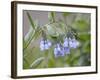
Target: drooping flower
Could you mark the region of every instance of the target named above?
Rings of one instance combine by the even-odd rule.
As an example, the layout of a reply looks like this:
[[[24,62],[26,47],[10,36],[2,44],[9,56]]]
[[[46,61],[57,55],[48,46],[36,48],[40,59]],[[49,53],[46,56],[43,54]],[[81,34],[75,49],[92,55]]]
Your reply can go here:
[[[56,44],[56,47],[54,49],[54,53],[55,57],[64,56],[65,55],[64,52],[64,48],[60,45],[62,44],[57,43],[59,44]]]
[[[65,54],[69,54],[70,52],[70,48],[68,47],[64,47],[64,52]]]
[[[64,41],[63,45],[64,47],[77,48],[79,46],[79,42],[74,38],[66,38]]]
[[[65,38],[63,45],[64,50],[65,54],[69,54],[70,53],[69,42],[68,38]]]
[[[70,49],[73,48],[77,48],[79,46],[79,42],[74,38],[65,38],[63,45],[65,54],[69,54],[70,53]]]
[[[50,41],[48,40],[41,40],[40,43],[40,47],[41,51],[48,50],[51,46],[52,45]]]
[[[68,47],[69,43],[68,39],[66,37],[63,44],[64,47]]]
[[[74,38],[73,39],[69,38],[69,44],[70,48],[77,48],[79,46],[79,42]]]

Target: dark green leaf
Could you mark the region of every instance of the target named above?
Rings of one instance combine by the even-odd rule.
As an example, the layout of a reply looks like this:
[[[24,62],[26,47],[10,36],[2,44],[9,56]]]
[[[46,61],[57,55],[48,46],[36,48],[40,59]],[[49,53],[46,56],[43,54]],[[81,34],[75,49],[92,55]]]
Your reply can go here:
[[[90,34],[86,33],[88,34],[80,34],[78,35],[78,39],[82,42],[84,42],[91,39],[89,38],[91,37]]]

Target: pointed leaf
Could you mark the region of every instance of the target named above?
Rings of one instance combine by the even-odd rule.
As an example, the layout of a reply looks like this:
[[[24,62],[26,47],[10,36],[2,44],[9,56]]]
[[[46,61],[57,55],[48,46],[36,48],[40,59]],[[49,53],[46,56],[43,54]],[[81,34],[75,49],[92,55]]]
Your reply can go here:
[[[41,57],[37,59],[30,65],[30,68],[35,68],[39,66],[45,58],[43,57]]]
[[[28,34],[27,34],[24,40],[24,50],[30,45],[31,41],[36,40],[39,36],[41,33],[41,29],[42,28],[38,27],[37,28],[34,32],[33,28],[31,31],[31,28]]]
[[[27,14],[29,21],[33,28],[34,29],[35,29],[35,25],[32,19],[32,18],[28,12],[27,13]]]
[[[34,37],[35,31],[31,28],[30,27],[29,31],[25,36],[23,40],[24,42],[23,41],[24,46],[24,50],[27,46],[28,48],[28,44],[31,42],[33,35]]]

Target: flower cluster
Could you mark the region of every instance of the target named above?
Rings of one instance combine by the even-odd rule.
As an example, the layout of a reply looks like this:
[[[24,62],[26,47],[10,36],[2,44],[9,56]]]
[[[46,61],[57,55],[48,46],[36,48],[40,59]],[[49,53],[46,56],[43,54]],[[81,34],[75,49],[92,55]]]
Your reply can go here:
[[[79,44],[79,42],[74,38],[70,39],[72,38],[66,38],[64,41],[63,47],[64,45],[64,47],[77,48]]]
[[[62,45],[58,43],[57,43],[55,48],[54,51],[55,57],[62,56],[64,56],[64,49]]]
[[[55,57],[63,56],[70,53],[70,49],[73,48],[75,49],[76,48],[79,46],[79,42],[74,38],[65,38],[64,42],[62,43],[64,44],[58,43],[56,44],[54,49],[54,53]],[[52,45],[50,41],[48,40],[41,40],[40,43],[40,48],[43,52],[43,50],[48,50],[51,46]]]
[[[48,50],[50,47],[51,46],[51,42],[48,40],[41,40],[40,43],[40,47],[41,51],[46,50]]]

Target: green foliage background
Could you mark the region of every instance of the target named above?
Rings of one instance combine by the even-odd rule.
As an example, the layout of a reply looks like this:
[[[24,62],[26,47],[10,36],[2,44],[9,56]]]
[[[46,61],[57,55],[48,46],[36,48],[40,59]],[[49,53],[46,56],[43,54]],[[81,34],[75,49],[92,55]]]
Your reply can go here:
[[[90,28],[90,14],[84,13],[76,13],[62,12],[61,14],[62,18],[58,19],[57,12],[46,12],[48,13],[48,17],[49,23],[46,24],[41,26],[40,25],[37,20],[32,19],[32,16],[30,15],[30,11],[26,11],[27,17],[31,26],[28,32],[23,38],[23,69],[28,69],[45,68],[50,68],[63,67],[67,67],[84,66],[90,66],[91,64],[91,51],[91,44],[90,37],[91,39]],[[42,37],[42,31],[44,31],[46,33],[47,37],[50,41],[56,41],[56,39],[59,35],[60,34],[66,34],[66,30],[70,30],[73,33],[76,38],[80,43],[80,46],[76,49],[71,49],[71,51],[69,55],[65,55],[64,57],[60,57],[56,58],[54,56],[54,47],[52,47],[48,50],[44,51],[41,51],[39,45],[40,40]],[[62,39],[61,37],[60,39]]]

